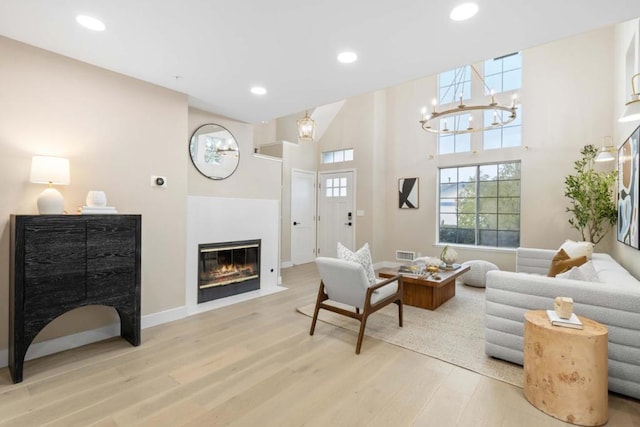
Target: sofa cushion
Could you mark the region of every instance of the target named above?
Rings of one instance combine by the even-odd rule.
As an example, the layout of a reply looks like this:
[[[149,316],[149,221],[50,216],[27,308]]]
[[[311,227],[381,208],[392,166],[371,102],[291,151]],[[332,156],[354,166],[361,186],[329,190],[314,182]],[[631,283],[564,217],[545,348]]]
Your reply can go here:
[[[593,254],[594,244],[590,242],[583,241],[579,241],[579,242],[567,239],[561,246],[559,249],[563,249],[567,253],[569,257],[574,258],[586,255],[587,259],[591,259]]]
[[[558,274],[569,270],[575,266],[579,266],[587,262],[587,257],[583,256],[572,258],[561,248],[555,255],[552,260],[551,265],[549,271],[547,275],[550,277],[554,277]]]
[[[580,266],[574,266],[569,270],[565,272],[556,274],[555,278],[561,278],[593,282],[599,282],[598,275],[593,265],[592,261],[588,261]]]

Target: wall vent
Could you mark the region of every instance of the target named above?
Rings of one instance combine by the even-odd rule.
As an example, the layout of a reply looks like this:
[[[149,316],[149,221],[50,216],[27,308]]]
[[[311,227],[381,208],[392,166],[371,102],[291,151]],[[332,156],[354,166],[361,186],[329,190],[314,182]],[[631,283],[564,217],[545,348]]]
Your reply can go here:
[[[414,260],[416,256],[415,252],[411,251],[396,250],[396,260],[403,261],[412,261]]]

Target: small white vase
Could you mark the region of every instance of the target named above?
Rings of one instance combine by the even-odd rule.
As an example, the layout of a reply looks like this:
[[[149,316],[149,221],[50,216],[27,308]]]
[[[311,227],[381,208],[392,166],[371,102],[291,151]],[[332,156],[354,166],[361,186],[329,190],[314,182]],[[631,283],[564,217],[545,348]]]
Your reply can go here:
[[[106,206],[107,201],[105,192],[103,191],[92,190],[88,192],[86,199],[86,205],[89,207],[102,207]]]

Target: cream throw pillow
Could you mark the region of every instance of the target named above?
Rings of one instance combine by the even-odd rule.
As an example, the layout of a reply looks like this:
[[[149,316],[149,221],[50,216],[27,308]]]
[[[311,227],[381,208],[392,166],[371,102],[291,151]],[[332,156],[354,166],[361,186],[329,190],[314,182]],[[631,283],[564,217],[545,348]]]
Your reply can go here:
[[[587,259],[591,259],[593,252],[594,244],[590,242],[582,241],[578,242],[567,239],[561,246],[560,249],[562,249],[572,258],[583,256],[587,256]]]
[[[337,254],[339,259],[356,262],[363,266],[368,280],[370,284],[376,284],[376,277],[368,244],[366,242],[361,248],[354,252],[347,248],[339,242],[337,244]]]
[[[600,282],[596,271],[591,261],[589,261],[584,264],[580,266],[574,266],[569,270],[565,272],[557,274],[555,277],[559,278],[563,278],[577,280],[593,282]]]
[[[583,281],[587,281],[586,277],[584,275],[579,269],[579,267],[572,267],[571,269],[565,272],[557,274],[555,277],[557,278],[568,279]]]

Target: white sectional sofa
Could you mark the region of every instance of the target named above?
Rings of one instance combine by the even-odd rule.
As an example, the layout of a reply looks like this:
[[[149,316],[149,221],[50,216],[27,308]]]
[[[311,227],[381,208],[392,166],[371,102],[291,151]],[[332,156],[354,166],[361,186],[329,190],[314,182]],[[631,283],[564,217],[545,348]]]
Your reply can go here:
[[[607,326],[609,334],[609,361],[609,390],[640,399],[640,283],[607,254],[593,253],[592,262],[598,276],[598,283],[551,277],[545,277],[556,250],[518,248],[516,266],[517,272],[489,271],[486,277],[486,319],[485,350],[487,355],[523,365],[523,343],[524,313],[529,310],[552,309],[554,298],[558,296],[572,297],[574,301],[574,313],[595,320]]]

